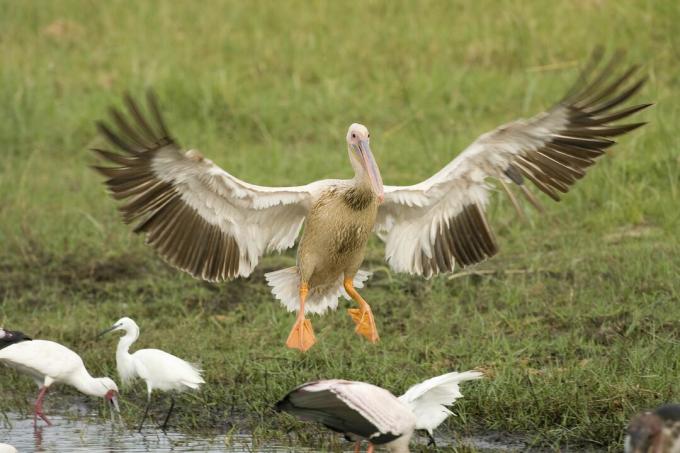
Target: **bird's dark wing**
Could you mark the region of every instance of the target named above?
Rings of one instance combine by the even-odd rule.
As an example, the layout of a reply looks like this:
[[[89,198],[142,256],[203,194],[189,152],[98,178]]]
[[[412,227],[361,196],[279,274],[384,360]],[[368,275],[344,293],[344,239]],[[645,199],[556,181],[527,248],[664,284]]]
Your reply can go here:
[[[660,406],[653,412],[665,420],[680,421],[680,404],[667,404]]]
[[[24,341],[28,341],[33,340],[21,331],[12,331],[0,329],[0,349],[1,349],[10,345]]]
[[[593,78],[589,77],[601,56],[597,53],[575,87],[554,107],[530,119],[511,122],[481,136],[446,166],[427,180],[411,186],[384,186],[384,202],[380,205],[376,222],[376,232],[386,243],[386,260],[395,271],[428,276],[453,271],[455,266],[466,266],[478,263],[496,254],[498,250],[495,238],[484,214],[493,187],[488,183],[495,178],[506,191],[511,202],[520,211],[519,205],[511,190],[513,184],[518,186],[533,205],[540,206],[527,187],[526,180],[556,201],[586,174],[586,170],[615,143],[614,138],[642,126],[644,122],[620,124],[616,123],[648,107],[648,103],[621,107],[644,85],[645,77],[635,80],[636,65],[616,76],[616,70],[621,56],[617,55]]]
[[[370,419],[371,414],[364,414],[348,405],[346,397],[338,395],[337,386],[334,388],[332,384],[323,389],[325,383],[335,382],[342,383],[348,381],[321,381],[316,383],[306,384],[292,391],[276,404],[276,409],[290,413],[304,420],[318,422],[337,432],[352,434],[367,439],[376,444],[386,443],[399,437],[404,433],[398,429],[388,430],[378,427],[374,421]]]
[[[211,281],[220,281],[238,276],[248,276],[265,252],[283,250],[293,246],[315,196],[330,185],[331,181],[318,181],[305,186],[291,187],[267,187],[251,184],[236,178],[192,149],[184,154],[166,127],[154,96],[148,93],[148,115],[130,97],[126,97],[127,114],[111,109],[112,125],[102,122],[98,123],[99,132],[119,151],[93,149],[110,166],[100,165],[92,167],[106,177],[106,184],[112,197],[126,202],[120,208],[125,223],[136,225],[134,231],[145,234],[147,242],[170,264],[198,278]]]

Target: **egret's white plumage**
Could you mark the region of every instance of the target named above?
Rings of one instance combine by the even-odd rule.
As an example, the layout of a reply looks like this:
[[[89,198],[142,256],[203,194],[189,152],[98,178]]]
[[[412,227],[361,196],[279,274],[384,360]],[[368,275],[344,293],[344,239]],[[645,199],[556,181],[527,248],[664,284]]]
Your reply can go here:
[[[153,390],[182,392],[191,389],[197,389],[205,382],[201,375],[202,370],[188,362],[159,349],[142,349],[130,354],[129,347],[138,339],[140,330],[137,324],[131,318],[125,317],[116,321],[113,326],[102,333],[120,330],[126,332],[119,340],[116,351],[116,357],[117,369],[123,385],[127,385],[136,378],[140,378],[145,381],[147,388],[147,412]],[[166,424],[174,404],[174,399],[166,419]]]
[[[114,198],[128,202],[121,207],[125,223],[136,223],[135,232],[145,233],[148,242],[166,261],[196,277],[214,281],[250,275],[263,253],[292,248],[304,222],[306,231],[299,245],[297,267],[267,275],[273,294],[288,308],[304,308],[303,298],[309,297],[309,311],[319,313],[336,306],[344,284],[354,281],[362,260],[369,232],[374,230],[385,243],[385,258],[393,270],[427,277],[478,263],[496,254],[499,249],[485,213],[495,180],[504,188],[515,208],[521,209],[509,187],[516,184],[533,205],[539,205],[524,183],[528,180],[556,202],[615,141],[609,139],[633,130],[645,123],[613,124],[640,111],[651,104],[619,108],[641,88],[645,79],[633,80],[635,66],[616,77],[619,54],[598,74],[591,74],[602,55],[597,54],[574,88],[554,107],[534,117],[511,122],[481,136],[448,164],[425,181],[409,186],[385,186],[370,150],[368,128],[352,123],[347,134],[348,151],[356,178],[349,180],[324,180],[297,187],[264,187],[241,181],[192,149],[185,154],[166,128],[153,95],[149,99],[150,119],[146,118],[130,97],[126,100],[131,121],[118,111],[112,111],[116,129],[99,122],[100,131],[124,154],[95,149],[100,156],[117,167],[94,167],[108,178],[106,182]],[[377,333],[367,303],[352,290],[347,292],[362,306],[361,320],[369,312],[371,325],[356,327],[368,338],[377,341]],[[303,313],[293,329],[304,338]],[[304,349],[314,343],[312,338],[295,346]],[[310,324],[307,336],[313,337]]]
[[[74,387],[84,394],[92,396],[103,397],[110,401],[117,410],[117,402],[118,388],[113,380],[107,377],[93,378],[86,369],[80,356],[68,348],[58,343],[46,340],[30,340],[12,344],[0,350],[0,362],[32,378],[41,389],[39,396],[36,402],[35,415],[50,423],[42,412],[42,401],[47,390],[53,383],[63,383]]]
[[[469,380],[482,378],[482,372],[469,371],[462,373],[450,373],[429,379],[412,387],[402,397],[397,397],[387,390],[369,383],[334,379],[317,381],[304,384],[289,392],[276,406],[278,410],[287,411],[305,420],[320,422],[332,429],[344,433],[353,439],[365,439],[373,444],[382,445],[389,450],[397,453],[408,452],[408,444],[415,429],[425,429],[430,433],[453,413],[446,407],[462,397],[459,388],[459,383]]]

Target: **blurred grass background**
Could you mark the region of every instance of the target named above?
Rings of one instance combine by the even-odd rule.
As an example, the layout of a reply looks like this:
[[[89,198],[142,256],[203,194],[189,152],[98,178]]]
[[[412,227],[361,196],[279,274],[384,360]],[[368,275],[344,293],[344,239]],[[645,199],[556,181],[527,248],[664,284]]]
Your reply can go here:
[[[290,428],[302,429],[297,442],[340,448],[323,431],[271,412],[270,406],[292,386],[320,376],[367,380],[402,393],[411,384],[442,372],[479,367],[487,371],[490,379],[466,385],[443,437],[492,432],[520,434],[530,443],[555,448],[577,446],[619,450],[624,426],[633,412],[679,398],[680,284],[679,212],[680,6],[675,0],[626,2],[595,0],[564,2],[481,1],[477,2],[310,2],[0,1],[0,324],[67,344],[82,353],[93,373],[115,375],[114,338],[94,342],[95,333],[126,314],[142,326],[138,347],[157,346],[204,365],[208,384],[198,395],[185,397],[176,422],[185,431],[209,428],[251,430],[264,439],[282,439]],[[561,98],[592,49],[600,44],[610,51],[625,49],[629,63],[642,63],[650,81],[635,100],[656,105],[638,117],[651,123],[624,138],[559,205],[544,198],[547,214],[530,213],[530,224],[522,224],[501,196],[489,215],[502,249],[499,255],[468,273],[426,281],[388,272],[378,240],[371,244],[365,266],[376,273],[363,293],[374,308],[382,340],[377,348],[356,337],[344,309],[313,321],[320,341],[305,357],[282,347],[293,319],[270,295],[261,273],[294,263],[294,252],[265,260],[251,278],[216,286],[199,282],[166,266],[120,220],[97,175],[87,167],[95,161],[88,148],[104,144],[93,126],[126,91],[138,95],[151,86],[157,91],[171,130],[184,146],[198,149],[237,177],[263,185],[295,185],[326,177],[351,177],[343,139],[348,124],[359,121],[371,128],[373,148],[386,184],[417,183],[442,167],[478,135],[507,121],[536,113]],[[29,411],[34,394],[31,381],[4,370],[0,382],[0,409]],[[124,391],[130,421],[142,410],[143,384]]]

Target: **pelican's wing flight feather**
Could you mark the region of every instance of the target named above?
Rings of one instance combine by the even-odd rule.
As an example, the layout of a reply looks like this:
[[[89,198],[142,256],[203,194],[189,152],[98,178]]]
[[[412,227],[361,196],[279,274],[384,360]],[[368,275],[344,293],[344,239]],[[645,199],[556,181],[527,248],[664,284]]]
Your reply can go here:
[[[468,371],[463,373],[453,372],[431,378],[409,388],[405,394],[399,397],[401,401],[410,407],[416,417],[416,429],[426,429],[431,434],[452,412],[445,406],[450,406],[458,399],[464,397],[459,389],[459,384],[465,381],[483,378],[483,373],[476,371]]]
[[[97,149],[93,150],[103,159],[114,166],[94,166],[96,170],[107,178],[106,183],[113,198],[126,201],[120,208],[125,223],[135,223],[134,232],[146,234],[146,240],[167,262],[197,278],[212,281],[219,281],[239,276],[248,276],[266,251],[282,250],[293,246],[313,199],[330,182],[320,181],[297,187],[266,187],[250,184],[231,175],[194,150],[182,151],[165,126],[155,97],[150,91],[147,96],[149,115],[145,114],[130,96],[125,97],[127,115],[113,108],[110,114],[115,127],[102,122],[97,124],[100,131],[119,152]]]
[[[415,422],[408,408],[387,390],[367,383],[339,380],[324,380],[305,384],[293,390],[277,404],[277,409],[291,413],[303,419],[322,423],[335,431],[354,434],[367,439],[371,439],[376,443],[384,443],[397,438],[412,429]]]
[[[509,183],[517,184],[530,202],[540,209],[540,205],[525,185],[526,179],[555,201],[585,174],[587,169],[615,142],[611,138],[631,131],[646,123],[612,124],[650,106],[646,104],[624,107],[618,107],[632,97],[644,84],[645,78],[635,79],[636,65],[616,76],[621,55],[617,54],[599,73],[595,70],[601,58],[601,52],[595,52],[591,61],[574,87],[562,101],[547,111],[528,119],[511,122],[481,136],[451,162],[429,179],[411,186],[384,186],[385,200],[379,209],[376,230],[386,244],[386,259],[394,270],[428,277],[443,272],[451,272],[455,265],[466,266],[478,263],[497,253],[497,244],[484,214],[492,187],[487,180],[493,178],[499,180],[516,209],[519,205],[509,188]]]

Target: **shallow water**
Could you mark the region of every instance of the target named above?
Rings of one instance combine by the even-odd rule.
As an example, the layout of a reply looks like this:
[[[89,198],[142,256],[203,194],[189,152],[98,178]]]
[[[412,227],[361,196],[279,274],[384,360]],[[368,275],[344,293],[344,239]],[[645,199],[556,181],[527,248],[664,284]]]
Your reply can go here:
[[[108,421],[93,414],[72,418],[55,415],[49,416],[54,426],[46,426],[42,423],[34,430],[32,418],[24,418],[16,414],[9,413],[4,420],[0,419],[0,441],[14,445],[20,453],[37,452],[75,452],[123,452],[132,453],[165,451],[180,452],[274,453],[295,452],[314,452],[320,449],[301,448],[285,445],[253,443],[251,436],[244,434],[236,434],[208,436],[203,435],[199,436],[169,431],[165,433],[152,427],[148,427],[141,433],[118,426],[114,426]],[[507,452],[521,450],[521,444],[509,444],[493,436],[462,439],[466,445],[474,446],[482,452],[501,451]],[[348,452],[353,452],[352,445],[339,440],[339,444]],[[451,442],[437,437],[438,446],[449,446]],[[426,438],[418,438],[417,442],[424,442]]]
[[[33,452],[93,452],[124,452],[131,453],[169,451],[178,452],[222,452],[237,453],[250,452],[277,453],[308,450],[275,445],[253,446],[251,436],[238,434],[209,436],[195,436],[169,431],[165,433],[152,427],[147,428],[141,433],[113,425],[104,419],[94,416],[88,416],[75,419],[59,416],[49,416],[54,426],[46,426],[42,423],[34,430],[32,418],[20,418],[15,414],[7,414],[8,417],[0,427],[0,442],[10,443],[22,453]]]

